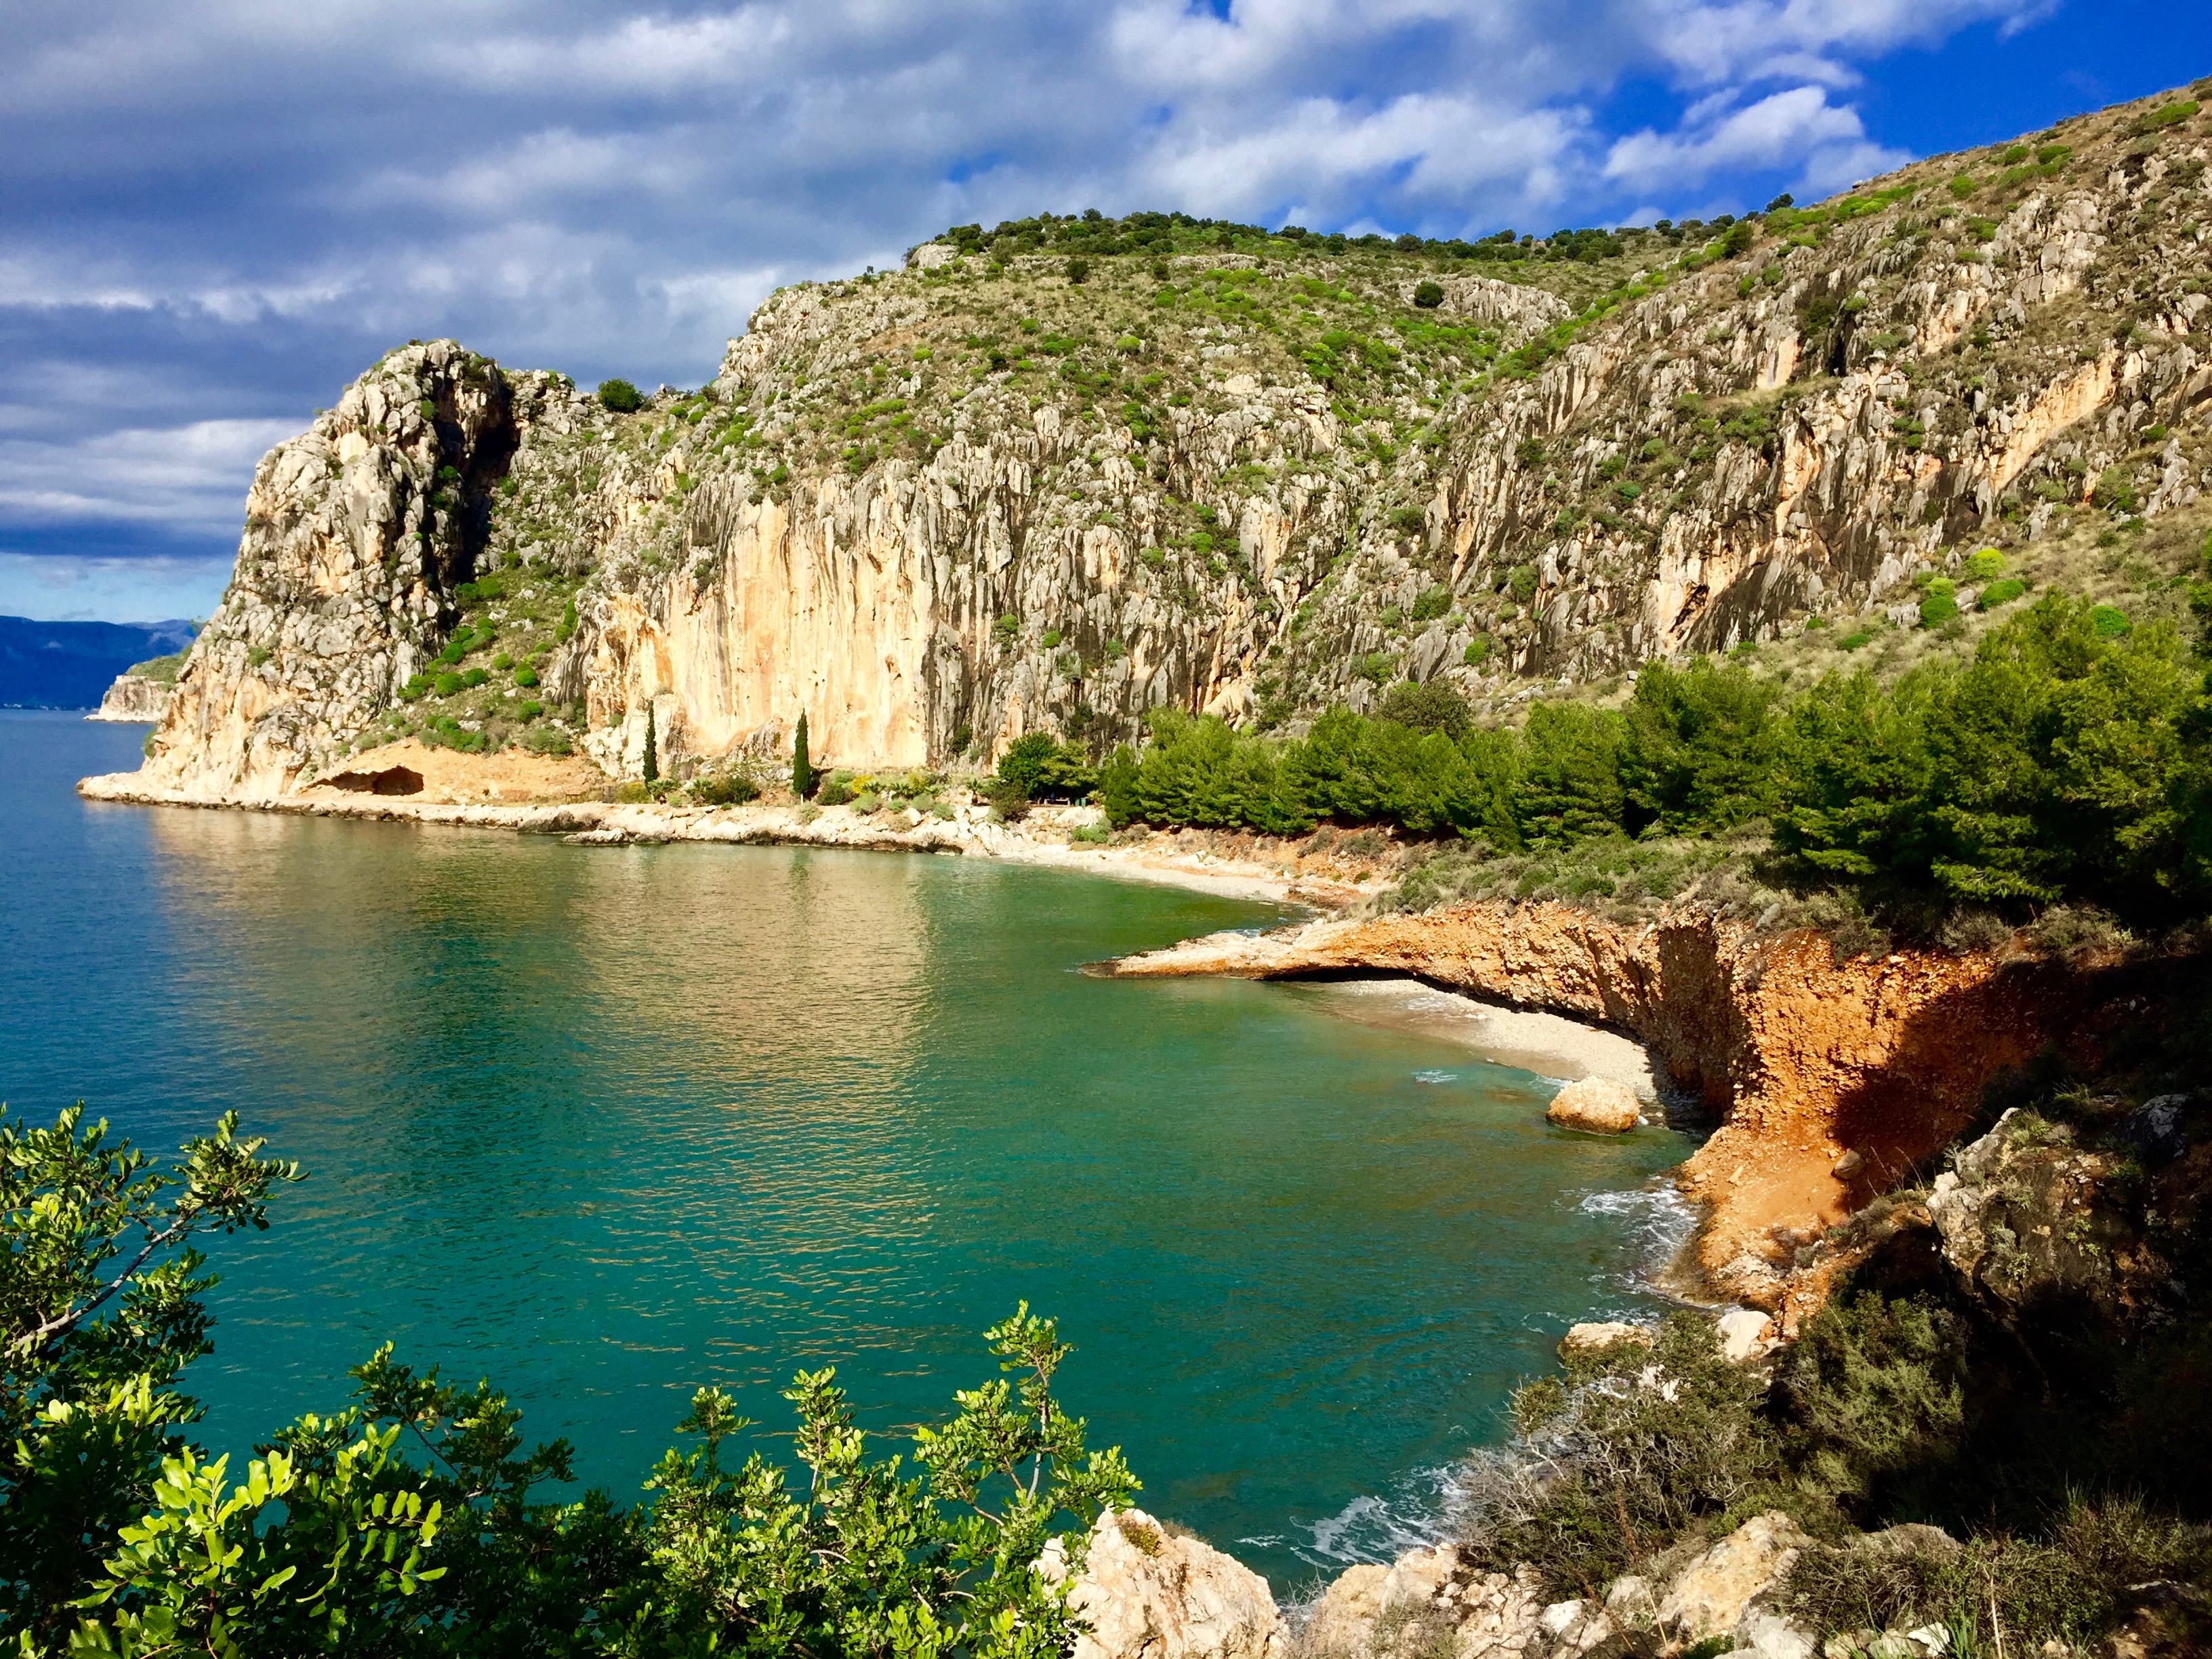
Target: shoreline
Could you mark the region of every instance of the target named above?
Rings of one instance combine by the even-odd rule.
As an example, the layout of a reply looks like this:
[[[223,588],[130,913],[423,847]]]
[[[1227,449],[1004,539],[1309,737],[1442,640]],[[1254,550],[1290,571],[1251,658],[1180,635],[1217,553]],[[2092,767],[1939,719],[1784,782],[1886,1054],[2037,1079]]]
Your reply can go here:
[[[1493,1063],[1529,1072],[1546,1081],[1563,1085],[1592,1075],[1628,1086],[1647,1109],[1656,1113],[1665,1104],[1650,1048],[1630,1036],[1570,1017],[1437,986],[1412,975],[1380,973],[1341,980],[1285,981],[1312,991],[1333,1015],[1370,1026],[1437,1039],[1467,1049]]]
[[[1101,821],[1095,808],[1038,806],[1019,824],[991,821],[987,809],[961,805],[947,820],[913,813],[858,815],[848,805],[803,808],[785,805],[712,807],[580,800],[520,803],[417,800],[322,787],[276,796],[216,797],[145,785],[134,772],[83,777],[75,787],[82,799],[116,805],[249,811],[555,836],[573,845],[589,847],[673,844],[782,845],[984,857],[1039,867],[1174,886],[1221,897],[1268,902],[1325,914],[1342,910],[1370,889],[1328,870],[1300,867],[1316,860],[1223,855],[1203,833],[1151,832],[1144,840],[1099,846],[1076,842],[1072,833]]]

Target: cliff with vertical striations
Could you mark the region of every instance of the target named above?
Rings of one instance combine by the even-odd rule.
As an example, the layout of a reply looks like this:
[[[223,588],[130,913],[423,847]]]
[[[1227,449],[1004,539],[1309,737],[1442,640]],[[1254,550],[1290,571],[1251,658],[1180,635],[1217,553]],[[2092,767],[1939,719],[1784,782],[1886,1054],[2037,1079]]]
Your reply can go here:
[[[2011,146],[1919,164],[1831,204],[1730,224],[1469,248],[1246,234],[1160,215],[962,230],[893,274],[784,289],[765,302],[704,388],[616,413],[554,374],[512,373],[446,342],[394,351],[256,471],[231,592],[193,650],[149,760],[148,781],[222,799],[292,790],[354,750],[409,735],[459,749],[581,750],[611,776],[636,775],[649,708],[665,764],[781,749],[801,708],[826,759],[909,766],[988,758],[1019,733],[1046,729],[1103,750],[1163,704],[1280,726],[1403,678],[1445,680],[1503,714],[1540,678],[1601,679],[1655,657],[1793,636],[1816,618],[1911,617],[1911,577],[1951,570],[1981,540],[2092,538],[2105,522],[2155,520],[2203,488],[2212,367],[2201,361],[2209,118],[2179,97],[2089,115]]]

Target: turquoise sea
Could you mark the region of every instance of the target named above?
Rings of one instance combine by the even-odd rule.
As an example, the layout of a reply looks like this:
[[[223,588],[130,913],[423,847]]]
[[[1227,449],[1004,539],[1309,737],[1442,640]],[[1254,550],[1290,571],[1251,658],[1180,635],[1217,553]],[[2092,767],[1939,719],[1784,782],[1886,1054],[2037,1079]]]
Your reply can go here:
[[[1076,1343],[1064,1390],[1097,1443],[1124,1446],[1152,1510],[1190,1525],[1285,1585],[1392,1549],[1442,1520],[1455,1455],[1499,1436],[1508,1388],[1543,1367],[1566,1323],[1652,1304],[1640,1281],[1667,1206],[1642,1189],[1688,1147],[1668,1131],[1604,1142],[1548,1128],[1546,1082],[1437,1040],[1340,1017],[1329,988],[1087,978],[1081,964],[1206,931],[1275,924],[1285,912],[1147,885],[946,857],[732,848],[583,848],[502,834],[82,803],[76,778],[134,765],[143,728],[7,711],[0,721],[0,1099],[37,1119],[79,1097],[140,1144],[165,1152],[229,1108],[313,1176],[279,1200],[272,1231],[217,1244],[216,1352],[188,1373],[210,1446],[242,1451],[281,1419],[343,1403],[347,1370],[389,1338],[406,1360],[501,1383],[526,1410],[525,1434],[574,1440],[581,1478],[629,1498],[702,1382],[732,1389],[767,1437],[788,1420],[778,1392],[795,1367],[835,1364],[872,1430],[894,1437],[994,1371],[977,1334],[1025,1297]]]

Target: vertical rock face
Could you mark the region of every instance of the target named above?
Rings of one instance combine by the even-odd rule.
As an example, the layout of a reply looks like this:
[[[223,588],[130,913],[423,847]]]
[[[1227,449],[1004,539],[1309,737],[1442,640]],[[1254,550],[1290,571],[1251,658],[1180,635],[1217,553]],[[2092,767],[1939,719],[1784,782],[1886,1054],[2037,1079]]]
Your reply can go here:
[[[780,745],[801,708],[830,762],[902,765],[990,757],[1036,729],[1103,749],[1164,705],[1279,725],[1339,702],[1364,708],[1389,679],[1445,680],[1501,713],[1527,676],[1599,678],[1657,656],[1787,635],[1814,613],[1878,607],[1917,571],[1949,569],[1996,519],[2031,532],[2090,495],[2154,514],[2192,498],[2208,471],[2196,426],[2212,384],[2194,332],[2207,319],[2196,240],[2211,203],[2204,122],[2137,130],[2126,110],[2066,124],[2055,144],[1919,165],[1811,216],[1772,216],[1741,250],[1632,234],[1601,276],[1565,258],[1521,259],[1507,283],[1426,256],[1270,239],[1263,252],[1105,260],[1077,288],[1054,257],[1012,252],[988,270],[945,242],[902,272],[781,291],[763,305],[706,388],[614,416],[552,375],[510,374],[444,341],[395,351],[256,472],[232,591],[198,644],[153,747],[152,782],[227,795],[292,787],[378,724],[440,740],[580,747],[613,775],[635,772],[648,705],[669,760]],[[489,618],[527,640],[533,682],[403,691],[459,628]],[[548,616],[487,613],[487,571],[575,608],[555,642]]]
[[[455,613],[454,590],[469,579],[486,538],[490,498],[548,382],[542,375],[515,382],[487,361],[441,341],[392,353],[300,436],[274,449],[261,461],[247,497],[246,527],[224,601],[197,639],[149,753],[149,781],[218,796],[278,793],[331,758],[438,648]]]

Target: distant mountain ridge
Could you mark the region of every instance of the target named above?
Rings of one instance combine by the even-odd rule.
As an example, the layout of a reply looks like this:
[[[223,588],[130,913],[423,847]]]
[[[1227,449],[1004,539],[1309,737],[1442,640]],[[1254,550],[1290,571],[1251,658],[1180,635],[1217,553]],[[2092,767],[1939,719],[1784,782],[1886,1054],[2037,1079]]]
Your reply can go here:
[[[46,622],[0,615],[0,708],[76,708],[96,707],[113,678],[140,661],[185,649],[192,639],[192,623],[181,618],[143,624],[98,622]]]

